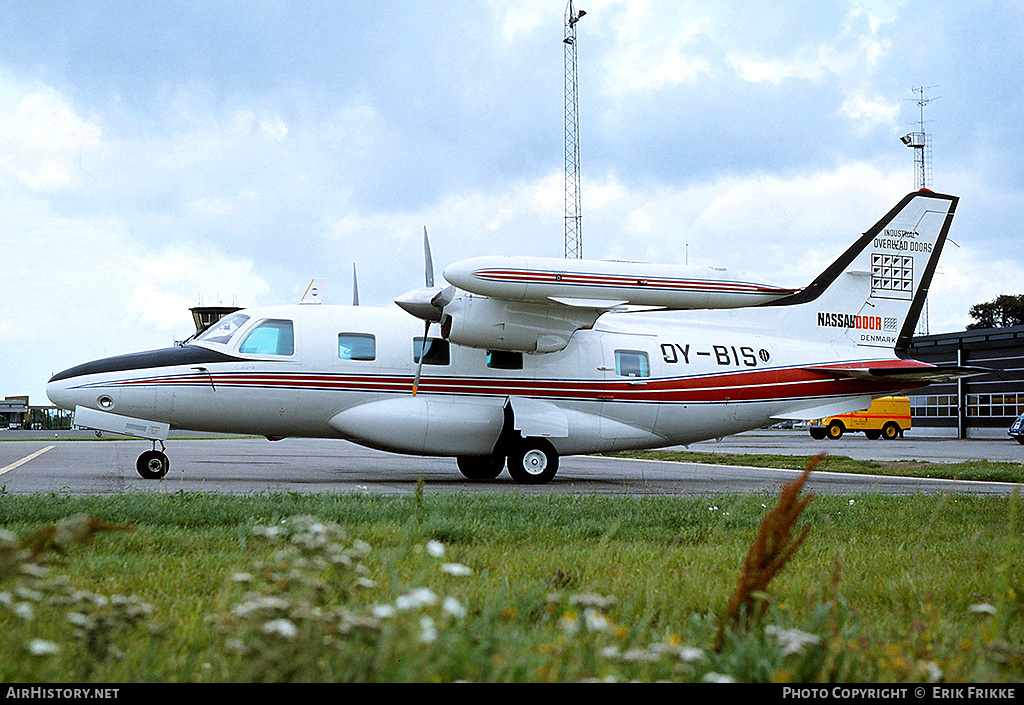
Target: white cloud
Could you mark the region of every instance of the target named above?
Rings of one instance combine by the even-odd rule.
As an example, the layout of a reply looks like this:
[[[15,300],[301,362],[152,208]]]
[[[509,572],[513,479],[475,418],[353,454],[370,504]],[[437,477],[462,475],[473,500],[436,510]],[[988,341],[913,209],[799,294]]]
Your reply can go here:
[[[861,9],[851,10],[847,21],[836,36],[816,44],[807,44],[797,41],[788,52],[785,44],[780,44],[777,50],[784,55],[767,56],[763,53],[734,50],[728,56],[729,63],[743,81],[778,84],[790,79],[820,81],[835,77],[847,80],[858,80],[873,71],[892,43],[877,36],[882,23],[873,14]]]
[[[0,85],[0,151],[0,172],[12,176],[25,187],[34,191],[53,192],[69,187],[81,172],[77,160],[83,151],[99,144],[101,131],[98,126],[79,116],[59,93],[48,87],[36,87],[27,92],[18,85]],[[5,80],[0,73],[0,83]]]

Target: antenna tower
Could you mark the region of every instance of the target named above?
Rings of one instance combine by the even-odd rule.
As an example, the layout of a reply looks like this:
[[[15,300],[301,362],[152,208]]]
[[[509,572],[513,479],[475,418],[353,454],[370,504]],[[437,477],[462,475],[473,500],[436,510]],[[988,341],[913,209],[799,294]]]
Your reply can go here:
[[[931,137],[925,130],[924,107],[937,98],[927,98],[926,93],[931,87],[922,86],[912,89],[917,96],[914,101],[919,108],[919,131],[909,133],[900,139],[905,145],[915,150],[915,189],[930,189],[932,185],[932,148]],[[929,313],[928,300],[926,296],[922,313],[918,321],[916,333],[920,335],[929,335]]]
[[[918,96],[913,100],[919,106],[919,131],[909,133],[900,139],[905,145],[915,150],[915,189],[931,188],[932,182],[932,148],[931,137],[925,130],[924,107],[938,98],[927,98],[926,93],[931,87],[920,86],[911,90]]]
[[[586,13],[582,10],[577,11],[574,7],[573,1],[569,0],[566,10],[564,33],[564,67],[565,71],[564,90],[565,112],[565,183],[565,258],[582,259],[582,224],[580,184],[578,91],[576,24]]]

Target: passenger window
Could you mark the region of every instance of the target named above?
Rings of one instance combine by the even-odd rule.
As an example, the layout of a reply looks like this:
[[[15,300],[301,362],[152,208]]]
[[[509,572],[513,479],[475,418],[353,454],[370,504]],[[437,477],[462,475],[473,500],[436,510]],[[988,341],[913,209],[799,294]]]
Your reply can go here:
[[[375,337],[371,334],[349,333],[341,333],[338,337],[338,357],[342,360],[355,360],[370,361],[375,360]]]
[[[262,355],[294,355],[293,323],[288,320],[268,320],[261,323],[248,334],[239,349],[239,353]]]
[[[519,370],[523,369],[523,354],[518,352],[498,351],[488,350],[486,354],[486,363],[488,368],[507,370]]]
[[[615,353],[615,360],[616,374],[625,377],[650,377],[649,360],[647,353],[640,351],[618,350]]]
[[[424,347],[424,340],[427,340],[426,353],[423,360],[423,364],[428,365],[437,365],[444,366],[450,364],[450,350],[448,341],[442,339],[417,337],[413,339],[413,359],[414,363],[419,363],[421,353]]]
[[[228,343],[232,336],[249,320],[249,316],[241,313],[236,313],[223,318],[213,324],[198,336],[196,340],[202,340],[207,342],[222,343]]]

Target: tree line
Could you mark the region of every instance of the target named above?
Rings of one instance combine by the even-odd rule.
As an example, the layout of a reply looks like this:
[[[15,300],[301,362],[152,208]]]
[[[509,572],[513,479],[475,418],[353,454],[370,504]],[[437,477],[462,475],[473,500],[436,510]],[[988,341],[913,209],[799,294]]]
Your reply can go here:
[[[969,314],[975,321],[968,325],[967,329],[991,328],[1024,325],[1024,294],[1016,295],[1003,294],[988,302],[976,304],[969,309]]]

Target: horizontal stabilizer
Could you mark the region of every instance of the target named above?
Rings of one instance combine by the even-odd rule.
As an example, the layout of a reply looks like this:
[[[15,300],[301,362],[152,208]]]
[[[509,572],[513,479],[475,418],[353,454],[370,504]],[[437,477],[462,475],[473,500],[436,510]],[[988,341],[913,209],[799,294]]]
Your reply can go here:
[[[966,366],[949,366],[915,365],[911,366],[843,368],[841,367],[803,367],[804,370],[826,375],[840,379],[864,379],[902,381],[912,382],[918,384],[922,382],[941,383],[960,378],[988,374],[995,371],[987,368]]]

